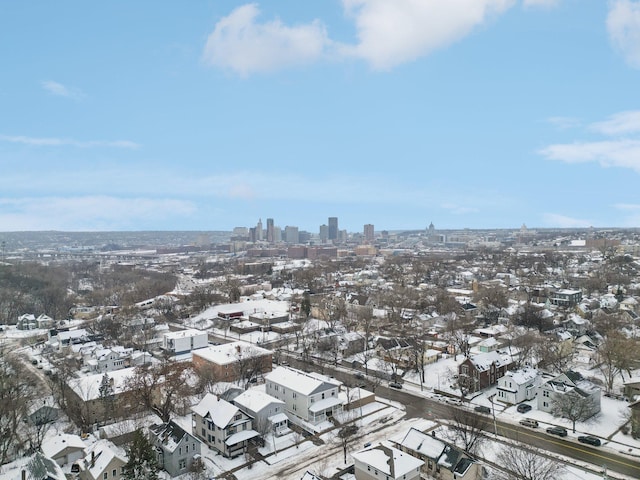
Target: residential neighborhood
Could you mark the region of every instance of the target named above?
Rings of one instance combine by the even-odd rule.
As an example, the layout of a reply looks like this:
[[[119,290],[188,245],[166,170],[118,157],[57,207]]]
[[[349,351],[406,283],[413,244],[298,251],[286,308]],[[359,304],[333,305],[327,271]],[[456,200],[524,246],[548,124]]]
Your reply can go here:
[[[640,285],[640,234],[624,231],[532,232],[520,239],[517,232],[465,232],[465,248],[444,241],[462,234],[449,231],[438,238],[427,230],[375,237],[365,255],[356,252],[366,239],[356,234],[333,242],[336,255],[312,259],[287,258],[285,244],[235,239],[231,254],[222,243],[190,254],[109,253],[83,265],[67,314],[32,309],[9,316],[6,300],[0,300],[3,321],[0,336],[2,378],[15,379],[14,402],[1,405],[3,425],[10,426],[1,443],[0,480],[15,479],[39,466],[50,478],[125,479],[133,462],[148,458],[146,466],[162,478],[249,478],[256,473],[262,478],[370,479],[375,478],[496,479],[519,468],[500,459],[501,445],[527,453],[530,435],[540,445],[533,461],[544,462],[544,451],[567,476],[575,468],[599,479],[602,461],[588,458],[594,445],[610,457],[610,478],[633,478],[640,469],[640,351],[638,344]],[[37,271],[76,269],[80,260],[69,254],[37,260],[30,251],[8,255],[0,270],[6,279],[19,275],[28,278],[27,264]],[[107,276],[119,277],[123,291],[133,291],[151,274],[159,289],[154,297],[95,303]],[[589,238],[584,247],[573,247],[574,238]],[[103,299],[115,299],[113,288]]]

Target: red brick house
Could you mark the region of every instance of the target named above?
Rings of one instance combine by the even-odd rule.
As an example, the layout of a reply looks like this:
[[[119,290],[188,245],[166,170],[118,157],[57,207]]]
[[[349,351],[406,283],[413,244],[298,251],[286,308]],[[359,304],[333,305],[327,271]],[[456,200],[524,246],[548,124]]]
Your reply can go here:
[[[503,355],[495,351],[470,356],[459,364],[458,371],[458,382],[462,390],[471,393],[479,391],[497,383],[499,378],[504,376],[512,362],[511,358],[507,355]]]

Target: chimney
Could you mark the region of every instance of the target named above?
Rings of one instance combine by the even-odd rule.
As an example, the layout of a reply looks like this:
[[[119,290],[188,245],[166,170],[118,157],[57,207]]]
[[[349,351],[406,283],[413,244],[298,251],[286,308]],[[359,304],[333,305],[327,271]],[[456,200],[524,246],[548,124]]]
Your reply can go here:
[[[95,450],[92,450],[91,455],[90,469],[91,468],[93,468],[95,464]]]
[[[23,469],[21,472],[21,480],[26,480],[26,470]]]

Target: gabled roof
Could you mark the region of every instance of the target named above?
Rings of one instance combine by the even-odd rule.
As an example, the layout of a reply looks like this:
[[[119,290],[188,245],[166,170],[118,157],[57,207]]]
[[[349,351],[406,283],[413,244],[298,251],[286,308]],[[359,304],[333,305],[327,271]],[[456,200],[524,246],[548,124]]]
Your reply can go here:
[[[223,399],[219,399],[214,395],[209,393],[196,405],[191,408],[191,410],[203,418],[207,418],[217,426],[217,427],[224,428],[231,424],[236,414],[240,412],[239,408]]]
[[[468,359],[475,367],[479,371],[485,371],[489,369],[491,365],[495,363],[496,367],[500,367],[511,364],[512,362],[511,358],[507,355],[503,355],[495,351],[493,351],[472,356]]]
[[[253,412],[258,412],[272,404],[285,405],[283,401],[277,399],[259,390],[246,390],[234,399],[234,403],[240,407]]]
[[[341,383],[334,379],[317,374],[303,372],[292,368],[280,366],[265,376],[266,381],[278,384],[304,395],[309,395],[338,387]]]
[[[385,475],[389,475],[394,479],[399,478],[416,469],[421,467],[425,462],[416,458],[389,445],[379,444],[352,454],[353,458],[376,469]]]
[[[68,448],[76,450],[84,450],[86,446],[79,436],[70,434],[61,433],[53,437],[48,438],[42,442],[41,450],[47,457],[54,458]]]
[[[175,450],[185,437],[189,437],[189,441],[194,440],[189,434],[173,421],[167,423],[149,426],[149,429],[152,433],[163,445],[163,449],[169,452],[173,452]]]

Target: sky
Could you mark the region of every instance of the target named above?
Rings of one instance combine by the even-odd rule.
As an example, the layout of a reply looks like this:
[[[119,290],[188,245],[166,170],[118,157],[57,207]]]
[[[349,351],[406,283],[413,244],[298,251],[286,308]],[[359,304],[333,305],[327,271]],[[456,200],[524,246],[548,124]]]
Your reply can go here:
[[[163,1],[59,2],[0,2],[0,231],[227,230],[272,218],[281,229],[288,225],[315,233],[331,216],[339,217],[339,228],[361,233],[364,224],[374,224],[376,230],[423,229],[431,222],[441,229],[477,228],[640,227],[640,0],[273,0],[250,3],[229,0],[174,2]]]

